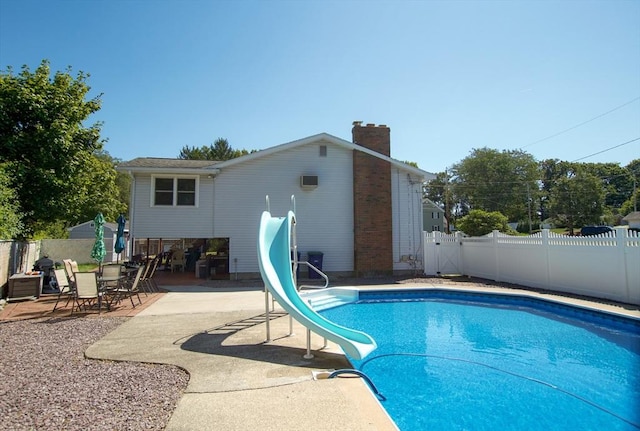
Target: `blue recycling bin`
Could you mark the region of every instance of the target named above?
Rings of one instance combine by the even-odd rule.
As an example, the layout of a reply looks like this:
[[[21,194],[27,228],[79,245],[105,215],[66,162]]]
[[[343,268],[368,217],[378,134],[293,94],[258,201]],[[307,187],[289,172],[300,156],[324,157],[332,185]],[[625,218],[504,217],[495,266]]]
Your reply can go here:
[[[322,272],[323,257],[323,253],[318,251],[310,251],[307,253],[308,257],[308,262]],[[320,279],[321,275],[309,267],[308,272],[308,277],[311,279]]]

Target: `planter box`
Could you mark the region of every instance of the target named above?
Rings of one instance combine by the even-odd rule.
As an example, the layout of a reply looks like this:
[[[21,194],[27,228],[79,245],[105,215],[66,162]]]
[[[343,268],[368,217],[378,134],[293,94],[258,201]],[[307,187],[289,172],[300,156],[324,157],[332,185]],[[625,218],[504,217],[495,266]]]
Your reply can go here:
[[[34,299],[39,297],[41,293],[43,284],[43,273],[38,275],[15,274],[9,278],[7,301],[23,299]]]

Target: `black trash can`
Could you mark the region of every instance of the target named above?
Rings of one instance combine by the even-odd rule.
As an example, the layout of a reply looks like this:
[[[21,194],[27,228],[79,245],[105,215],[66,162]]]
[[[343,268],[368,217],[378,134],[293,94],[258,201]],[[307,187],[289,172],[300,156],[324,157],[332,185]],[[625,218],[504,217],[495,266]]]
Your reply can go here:
[[[323,253],[318,251],[308,251],[308,262],[322,272],[323,257]],[[309,267],[308,276],[311,279],[320,279],[321,275]]]

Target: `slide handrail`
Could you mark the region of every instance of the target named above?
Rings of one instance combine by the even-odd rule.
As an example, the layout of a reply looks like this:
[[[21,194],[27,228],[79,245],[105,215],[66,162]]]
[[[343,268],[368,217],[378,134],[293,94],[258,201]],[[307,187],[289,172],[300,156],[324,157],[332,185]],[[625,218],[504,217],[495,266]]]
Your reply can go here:
[[[297,264],[301,264],[301,263],[306,265],[317,273],[323,278],[325,282],[324,286],[304,285],[297,286],[299,291],[301,288],[305,288],[322,289],[327,288],[329,284],[329,280],[328,276],[313,265],[310,262],[306,261],[298,261]]]

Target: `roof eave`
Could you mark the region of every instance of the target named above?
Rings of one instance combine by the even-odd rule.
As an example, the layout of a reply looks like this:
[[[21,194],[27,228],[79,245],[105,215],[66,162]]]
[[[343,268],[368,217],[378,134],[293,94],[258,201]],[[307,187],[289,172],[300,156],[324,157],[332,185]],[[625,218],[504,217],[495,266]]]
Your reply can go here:
[[[121,172],[136,173],[158,174],[185,175],[217,175],[221,169],[213,168],[174,168],[142,167],[121,166],[117,166],[116,170]]]

